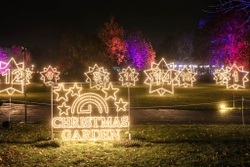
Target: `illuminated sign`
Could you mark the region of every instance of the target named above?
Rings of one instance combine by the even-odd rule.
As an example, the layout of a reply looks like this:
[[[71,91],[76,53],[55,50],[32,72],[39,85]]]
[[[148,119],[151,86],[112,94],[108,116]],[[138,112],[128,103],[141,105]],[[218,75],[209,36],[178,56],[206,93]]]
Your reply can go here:
[[[126,102],[121,98],[117,98],[118,88],[114,88],[111,82],[106,88],[92,92],[84,92],[83,85],[80,83],[61,83],[53,89],[54,97],[54,101],[56,105],[56,108],[53,115],[52,124],[53,129],[61,131],[61,137],[63,140],[70,141],[103,140],[120,140],[121,137],[120,132],[128,129],[129,125],[128,109],[127,108],[128,102]]]
[[[227,67],[227,72],[225,72],[229,74],[227,78],[227,82],[226,85],[227,89],[233,88],[234,89],[245,88],[245,82],[247,82],[250,80],[247,77],[248,73],[249,73],[248,71],[244,71],[243,68],[244,67],[239,67],[234,64],[230,67]]]
[[[136,72],[135,69],[134,69],[130,67],[125,68],[127,69],[122,69],[122,70],[119,74],[120,78],[119,76],[119,81],[123,82],[122,83],[122,86],[135,86],[135,82],[138,81],[138,77],[139,73]]]
[[[42,72],[40,72],[41,76],[41,78],[40,78],[43,82],[45,84],[52,85],[57,83],[57,82],[60,78],[59,79],[60,72],[56,70],[58,69],[56,68],[52,68],[50,65],[47,69],[46,66]]]
[[[90,84],[90,88],[92,89],[94,88],[100,90],[102,88],[106,87],[106,85],[109,81],[109,74],[111,74],[106,71],[108,70],[103,68],[105,67],[99,67],[96,63],[93,67],[89,67],[89,71],[84,73],[87,77],[86,82]]]
[[[153,62],[150,69],[144,70],[144,74],[145,73],[147,77],[144,83],[150,86],[149,89],[149,93],[152,93],[157,92],[162,96],[163,95],[167,92],[173,94],[174,94],[174,85],[176,84],[178,75],[178,71],[174,69],[174,63],[167,64],[165,60],[162,58],[158,64]]]
[[[11,58],[7,63],[5,62],[0,62],[1,79],[0,80],[1,81],[0,88],[0,92],[7,92],[9,96],[10,95],[14,94],[15,92],[19,93],[23,93],[24,91],[24,83],[31,77],[30,73],[27,73],[26,79],[25,77],[24,79],[25,74],[24,67],[24,63],[18,63],[14,60],[16,59]],[[27,71],[28,72],[28,68]]]
[[[179,71],[177,79],[179,83],[179,86],[188,87],[193,87],[193,83],[196,81],[195,77],[196,75],[197,74],[192,71],[192,68],[188,68],[186,65],[181,71]]]

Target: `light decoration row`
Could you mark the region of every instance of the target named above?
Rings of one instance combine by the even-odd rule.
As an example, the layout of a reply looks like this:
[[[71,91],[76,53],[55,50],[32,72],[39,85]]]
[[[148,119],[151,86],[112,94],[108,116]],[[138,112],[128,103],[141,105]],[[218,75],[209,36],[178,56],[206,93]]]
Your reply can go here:
[[[70,141],[103,140],[120,140],[120,132],[125,129],[129,128],[129,119],[127,109],[128,102],[125,102],[122,98],[118,98],[117,95],[119,89],[114,87],[110,81],[107,87],[99,88],[100,90],[98,93],[97,91],[91,92],[84,92],[83,89],[82,84],[76,83],[59,83],[53,90],[55,97],[54,99],[57,105],[55,113],[52,120],[52,125],[54,129],[61,130],[61,137],[63,140]]]
[[[245,88],[245,83],[249,81],[248,77],[247,76],[249,72],[248,71],[244,71],[242,66],[239,67],[235,64],[231,65],[233,66],[228,66],[224,68],[218,69],[217,68],[213,74],[214,76],[213,80],[214,79],[216,83],[216,84],[225,85],[227,89],[232,89],[236,90],[240,88]]]
[[[194,72],[193,72],[192,68],[186,66],[180,70],[181,71],[175,69],[175,67],[174,63],[166,63],[165,59],[163,58],[157,63],[153,62],[150,69],[148,69],[144,70],[144,74],[145,73],[147,77],[145,81],[143,82],[148,85],[149,85],[149,93],[153,93],[156,92],[161,96],[165,94],[166,92],[172,94],[174,94],[174,86],[193,87],[193,83],[196,81],[195,76],[198,75]]]
[[[24,69],[24,64],[23,62],[19,63],[16,62],[14,58],[12,58],[7,62],[0,61],[0,69],[1,73],[0,78],[1,83],[0,86],[0,93],[3,92],[7,92],[8,95],[12,95],[15,93],[24,93],[24,87],[25,83],[26,85],[30,83],[30,79],[32,78],[32,74],[33,72],[28,68]]]

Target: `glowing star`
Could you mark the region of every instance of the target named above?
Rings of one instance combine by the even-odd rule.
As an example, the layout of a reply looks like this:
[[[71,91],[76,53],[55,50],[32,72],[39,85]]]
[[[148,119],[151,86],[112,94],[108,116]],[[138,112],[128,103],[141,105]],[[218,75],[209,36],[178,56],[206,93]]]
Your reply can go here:
[[[63,100],[64,101],[68,101],[68,95],[70,92],[70,90],[69,89],[65,89],[64,86],[64,84],[59,84],[53,92],[56,94],[56,100],[58,101]]]
[[[70,93],[71,91],[71,96],[79,96],[82,89],[81,87],[78,87],[76,83],[75,83],[73,87],[69,88]]]
[[[216,84],[225,85],[226,85],[228,81],[228,77],[231,75],[224,69],[223,68],[219,69],[216,69],[214,73],[213,72],[214,78],[213,78],[216,82]]]
[[[44,69],[41,73],[40,71],[41,77],[40,79],[43,80],[44,84],[48,84],[49,85],[54,84],[58,83],[57,82],[60,78],[59,79],[60,72],[57,71],[57,68],[52,68],[50,65],[48,68],[44,68]]]
[[[196,80],[195,78],[196,74],[197,73],[195,73],[190,69],[192,68],[184,67],[179,73],[178,75],[179,85],[185,87],[193,87],[193,82],[197,81]]]
[[[56,102],[57,107],[53,113],[52,125],[53,129],[61,130],[61,139],[68,141],[107,140],[120,140],[121,136],[120,134],[122,130],[127,130],[130,124],[129,123],[128,110],[126,107],[129,102],[125,102],[121,99],[116,103],[116,94],[118,93],[119,89],[113,87],[111,83],[109,84],[107,88],[103,88],[102,90],[94,90],[94,92],[84,92],[83,94],[81,87],[78,86],[77,83],[61,83],[56,87],[51,87],[55,90],[52,91],[57,95],[52,100]],[[114,101],[107,102],[108,99],[114,99]],[[119,111],[124,111],[120,115]]]
[[[70,108],[70,106],[67,106],[65,102],[64,103],[63,101],[62,106],[58,106],[59,111],[59,115],[64,115],[62,114],[68,115],[68,111]]]
[[[122,72],[119,73],[119,81],[123,82],[122,83],[122,86],[135,86],[135,82],[138,81],[138,77],[139,73],[136,72],[135,69],[131,69],[131,67],[129,67],[125,69],[122,69]]]
[[[113,86],[111,82],[110,82],[107,88],[102,88],[102,90],[105,94],[105,100],[111,99],[116,100],[116,93],[120,90],[117,88],[113,88]]]
[[[126,111],[126,106],[129,104],[127,102],[123,102],[123,99],[120,98],[119,101],[114,103],[116,106],[116,108],[117,112],[121,110],[124,111]]]
[[[233,88],[234,89],[245,88],[245,82],[247,82],[250,80],[247,77],[248,73],[249,73],[248,71],[244,71],[243,68],[244,67],[237,67],[234,63],[231,67],[227,67],[227,73],[229,73],[230,74],[227,81],[228,81],[226,85],[227,89]]]
[[[89,71],[84,73],[87,77],[86,82],[89,83],[90,83],[90,87],[91,89],[95,88],[99,90],[104,87],[106,87],[106,83],[109,82],[109,74],[106,69],[105,69],[102,67],[98,67],[97,63],[96,65],[95,63],[94,67],[89,67]]]
[[[10,95],[14,94],[15,92],[19,93],[23,93],[24,89],[24,83],[26,78],[24,78],[24,66],[23,62],[21,63],[17,63],[12,57],[7,63],[3,62],[0,62],[0,67],[1,75],[2,75],[0,79],[1,83],[0,86],[0,92],[6,92]],[[2,80],[3,81],[5,82],[2,83]]]
[[[144,70],[144,74],[145,73],[147,77],[144,83],[150,86],[149,90],[149,94],[150,93],[158,92],[161,96],[167,92],[173,94],[174,94],[174,85],[177,80],[178,71],[174,69],[174,63],[167,64],[165,60],[162,58],[158,64],[156,63],[152,63],[150,69]]]

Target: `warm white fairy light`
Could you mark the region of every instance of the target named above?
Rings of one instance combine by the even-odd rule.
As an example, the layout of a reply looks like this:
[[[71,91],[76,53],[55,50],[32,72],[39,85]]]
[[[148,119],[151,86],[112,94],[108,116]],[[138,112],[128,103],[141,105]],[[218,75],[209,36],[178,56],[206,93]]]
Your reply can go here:
[[[108,83],[110,78],[109,79],[109,74],[111,74],[107,71],[108,70],[103,68],[105,67],[99,67],[96,63],[93,67],[89,67],[89,71],[84,73],[87,77],[86,82],[90,84],[90,88],[94,88],[100,90],[101,88],[105,88],[107,83]]]
[[[216,69],[214,73],[213,72],[214,77],[213,79],[217,82],[215,83],[221,85],[225,85],[227,84],[229,75],[230,75],[225,69],[221,68],[222,69]]]
[[[57,68],[53,68],[52,66],[48,66],[48,68],[45,67],[43,71],[41,73],[40,71],[41,77],[40,79],[44,82],[42,83],[50,85],[52,84],[52,85],[57,83],[57,81],[61,78],[59,77],[60,73],[61,72],[57,71]]]
[[[135,69],[130,67],[130,66],[125,69],[121,69],[123,70],[119,73],[120,78],[119,76],[119,81],[123,82],[122,83],[122,86],[135,86],[136,81],[138,81],[138,77],[139,73],[137,73]]]
[[[70,141],[103,140],[119,140],[121,136],[120,137],[120,132],[127,129],[129,125],[128,109],[125,107],[129,104],[121,98],[117,101],[117,94],[119,90],[118,88],[114,88],[112,84],[110,83],[107,88],[104,88],[98,92],[99,91],[89,92],[84,92],[80,85],[76,83],[68,84],[70,83],[61,83],[56,87],[54,88],[53,92],[55,95],[54,99],[57,105],[55,113],[53,117],[52,124],[53,129],[62,130],[61,136],[63,140]],[[122,116],[118,116],[121,111],[123,112]]]
[[[236,90],[240,88],[245,88],[245,83],[249,81],[248,77],[247,76],[249,72],[248,71],[244,71],[243,68],[244,67],[239,67],[235,64],[234,63],[231,67],[227,67],[227,73],[229,74],[227,78],[227,82],[226,85],[227,89],[228,89],[232,88]]]
[[[188,87],[193,87],[193,84],[196,80],[195,75],[196,77],[196,73],[191,70],[193,69],[186,66],[180,71],[179,70],[177,81],[178,79],[179,85],[179,86]]]
[[[7,95],[12,95],[17,92],[18,93],[23,93],[24,91],[24,84],[28,79],[31,76],[29,75],[28,74],[28,78],[24,78],[25,75],[23,74],[25,73],[24,68],[24,64],[23,62],[19,63],[16,62],[14,58],[11,58],[7,63],[5,62],[0,62],[1,80],[1,88],[0,92],[6,92],[9,94]]]
[[[164,58],[162,58],[159,63],[152,63],[150,69],[144,70],[144,74],[145,73],[147,77],[144,83],[150,86],[149,91],[149,93],[159,92],[157,93],[161,95],[161,96],[165,94],[167,92],[173,94],[174,94],[174,85],[176,81],[178,73],[178,71],[174,69],[174,63],[167,64]]]

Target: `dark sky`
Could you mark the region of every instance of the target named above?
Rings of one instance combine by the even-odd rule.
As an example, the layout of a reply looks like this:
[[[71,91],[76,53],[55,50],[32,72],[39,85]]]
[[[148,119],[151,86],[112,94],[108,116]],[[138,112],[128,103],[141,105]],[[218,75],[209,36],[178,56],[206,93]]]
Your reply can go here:
[[[201,10],[207,7],[207,5],[217,0],[142,0],[128,0],[124,1],[114,0],[91,0],[87,1],[73,0],[62,0],[57,2],[44,0],[22,1],[16,1],[11,0],[1,2],[0,9],[1,18],[0,29],[0,47],[7,47],[13,45],[24,45],[30,47],[39,46],[46,49],[52,48],[59,45],[61,34],[64,28],[70,25],[80,25],[85,28],[88,32],[97,34],[99,28],[101,28],[105,22],[109,21],[110,16],[113,15],[117,23],[125,29],[129,30],[130,29],[140,30],[153,44],[159,43],[166,34],[173,34],[197,28],[199,19],[204,18],[206,13]]]

